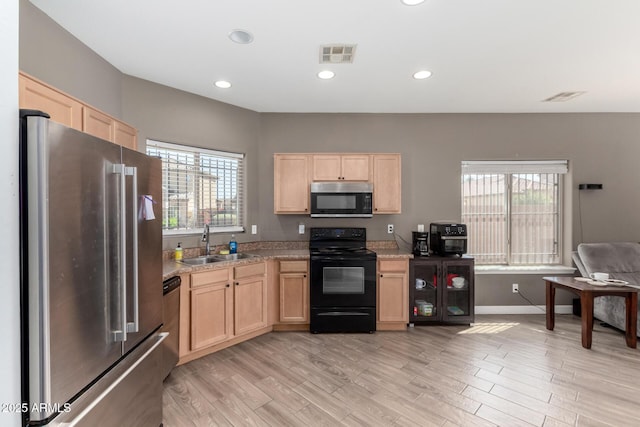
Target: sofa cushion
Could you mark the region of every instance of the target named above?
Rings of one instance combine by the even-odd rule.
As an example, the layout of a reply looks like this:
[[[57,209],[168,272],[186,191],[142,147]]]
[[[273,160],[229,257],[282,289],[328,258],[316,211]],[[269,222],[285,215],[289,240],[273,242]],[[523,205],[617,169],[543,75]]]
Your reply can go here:
[[[611,278],[625,280],[631,283],[640,284],[640,243],[632,242],[610,242],[608,243],[585,243],[578,245],[577,252],[587,273],[600,272],[609,273]]]

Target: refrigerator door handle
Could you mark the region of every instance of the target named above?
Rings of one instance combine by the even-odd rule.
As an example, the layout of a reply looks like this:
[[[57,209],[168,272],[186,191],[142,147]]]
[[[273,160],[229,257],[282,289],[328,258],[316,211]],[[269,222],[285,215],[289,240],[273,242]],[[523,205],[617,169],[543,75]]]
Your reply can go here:
[[[123,342],[127,340],[127,315],[126,292],[127,288],[126,283],[126,228],[125,226],[126,222],[125,218],[126,214],[126,190],[125,181],[126,169],[124,164],[113,164],[113,173],[118,174],[120,178],[119,183],[120,225],[119,236],[119,266],[118,283],[120,299],[119,301],[120,305],[120,329],[113,331],[115,341],[121,341]]]
[[[139,332],[139,282],[138,259],[138,201],[137,178],[137,167],[125,167],[125,174],[132,177],[132,196],[131,200],[132,204],[132,251],[133,285],[132,289],[133,307],[133,322],[127,322],[127,331],[132,333]]]

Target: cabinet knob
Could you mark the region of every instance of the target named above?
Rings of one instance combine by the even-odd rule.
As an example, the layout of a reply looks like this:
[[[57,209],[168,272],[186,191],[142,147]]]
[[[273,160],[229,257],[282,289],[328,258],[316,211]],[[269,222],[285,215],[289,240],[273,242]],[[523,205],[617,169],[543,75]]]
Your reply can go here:
[[[239,282],[234,282],[237,287],[239,284]]]
[[[383,274],[380,274],[381,279],[383,276]]]
[[[305,278],[308,276],[306,274],[302,276]]]
[[[226,287],[230,287],[230,284],[226,284]]]

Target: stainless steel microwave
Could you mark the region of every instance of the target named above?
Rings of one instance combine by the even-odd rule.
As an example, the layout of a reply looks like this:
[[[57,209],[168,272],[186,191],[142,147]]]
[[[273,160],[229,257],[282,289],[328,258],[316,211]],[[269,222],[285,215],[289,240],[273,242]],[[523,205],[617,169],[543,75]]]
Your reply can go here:
[[[311,206],[311,217],[372,217],[372,193],[373,187],[371,183],[351,182],[316,182],[311,184],[311,192],[310,196]]]

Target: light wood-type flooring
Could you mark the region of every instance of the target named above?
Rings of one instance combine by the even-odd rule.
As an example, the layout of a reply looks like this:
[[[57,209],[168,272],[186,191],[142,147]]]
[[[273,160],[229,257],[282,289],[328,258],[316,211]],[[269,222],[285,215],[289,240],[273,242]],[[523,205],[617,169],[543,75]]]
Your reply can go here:
[[[197,426],[484,426],[640,426],[640,350],[626,347],[623,333],[595,324],[592,350],[581,347],[580,318],[570,315],[556,315],[555,331],[545,330],[545,315],[497,316],[477,316],[474,326],[417,326],[404,332],[377,332],[373,334],[317,334],[290,332],[271,333],[175,368],[164,384],[164,427]]]

